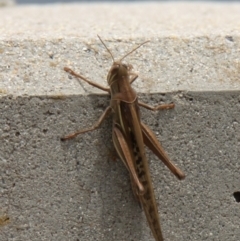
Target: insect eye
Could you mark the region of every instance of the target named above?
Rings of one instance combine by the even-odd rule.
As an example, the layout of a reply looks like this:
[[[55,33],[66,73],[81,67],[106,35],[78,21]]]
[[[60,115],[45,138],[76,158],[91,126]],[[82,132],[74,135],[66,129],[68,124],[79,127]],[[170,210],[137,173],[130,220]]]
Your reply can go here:
[[[128,64],[127,68],[130,72],[133,68],[134,67],[130,64]]]

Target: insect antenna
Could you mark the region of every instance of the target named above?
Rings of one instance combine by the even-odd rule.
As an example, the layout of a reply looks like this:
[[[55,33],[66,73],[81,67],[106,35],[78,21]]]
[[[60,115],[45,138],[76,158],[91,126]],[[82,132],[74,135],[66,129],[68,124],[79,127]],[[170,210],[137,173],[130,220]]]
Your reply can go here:
[[[103,41],[99,35],[97,35],[100,40],[104,46],[111,56],[111,57],[114,63],[114,61],[115,61],[113,56],[111,52]]]
[[[121,61],[129,55],[135,51],[143,45],[151,41],[148,40],[144,42],[136,47],[128,53],[123,56],[120,60]]]

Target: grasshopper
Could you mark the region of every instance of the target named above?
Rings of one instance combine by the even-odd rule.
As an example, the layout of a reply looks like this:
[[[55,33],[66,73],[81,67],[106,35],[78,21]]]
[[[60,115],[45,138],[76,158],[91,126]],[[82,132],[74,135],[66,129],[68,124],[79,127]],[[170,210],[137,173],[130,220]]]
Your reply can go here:
[[[139,76],[132,71],[133,67],[129,64],[122,63],[123,59],[149,41],[142,43],[118,60],[116,62],[111,52],[99,36],[98,37],[110,55],[113,61],[113,63],[107,75],[107,80],[109,87],[105,87],[87,79],[83,76],[66,67],[63,69],[71,75],[80,79],[97,88],[109,93],[111,97],[110,105],[107,107],[98,120],[92,127],[78,131],[67,136],[61,138],[62,141],[73,138],[80,134],[95,130],[99,127],[106,117],[112,113],[113,117],[112,137],[115,148],[120,158],[128,170],[129,171],[133,192],[139,202],[144,210],[150,228],[156,241],[163,241],[163,237],[161,229],[158,211],[150,175],[148,163],[145,152],[145,145],[163,162],[178,179],[184,179],[185,176],[183,172],[172,163],[154,134],[147,125],[143,124],[140,119],[140,115],[139,106],[155,111],[156,110],[175,108],[173,103],[160,105],[154,107],[140,101],[139,101],[136,93],[131,85]]]

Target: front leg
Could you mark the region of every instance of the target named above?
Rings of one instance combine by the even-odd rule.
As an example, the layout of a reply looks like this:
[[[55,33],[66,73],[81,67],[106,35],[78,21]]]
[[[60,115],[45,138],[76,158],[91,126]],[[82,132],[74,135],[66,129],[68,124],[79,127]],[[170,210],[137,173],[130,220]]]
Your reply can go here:
[[[134,73],[130,73],[131,76],[132,74],[132,77],[129,82],[130,82],[131,85],[138,77],[138,75]]]
[[[163,104],[155,106],[156,107],[147,104],[143,102],[139,101],[138,100],[138,104],[143,107],[145,108],[153,111],[167,109],[171,109],[175,107],[175,104],[173,103],[167,104]]]
[[[97,88],[107,92],[110,93],[110,89],[107,87],[102,86],[94,82],[87,79],[83,76],[79,74],[78,74],[71,69],[67,67],[64,67],[64,71],[68,72],[70,74],[75,77],[79,78],[91,85]]]

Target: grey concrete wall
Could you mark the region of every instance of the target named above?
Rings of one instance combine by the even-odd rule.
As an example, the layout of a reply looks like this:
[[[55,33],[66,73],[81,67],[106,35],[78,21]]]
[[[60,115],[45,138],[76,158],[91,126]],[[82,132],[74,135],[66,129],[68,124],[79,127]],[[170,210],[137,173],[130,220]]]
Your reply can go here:
[[[84,83],[79,83],[63,71],[63,66],[69,66],[90,79],[104,85],[107,73],[111,65],[111,58],[95,35],[100,34],[117,59],[138,44],[147,39],[151,41],[126,59],[140,75],[134,85],[140,99],[151,104],[174,102],[177,107],[173,110],[153,112],[142,109],[142,120],[151,127],[172,159],[186,174],[186,179],[180,183],[151,152],[147,151],[164,235],[166,241],[209,240],[236,241],[239,237],[240,204],[235,199],[232,193],[240,191],[239,169],[240,89],[240,38],[239,34],[240,4],[194,3],[123,4],[87,4],[13,7],[0,9],[0,176],[0,240],[89,240],[136,240],[147,241],[153,239],[143,214],[132,194],[128,174],[120,160],[115,160],[111,136],[111,118],[105,121],[100,129],[64,143],[60,142],[60,137],[72,131],[89,126],[96,121],[109,102],[109,97]]]

